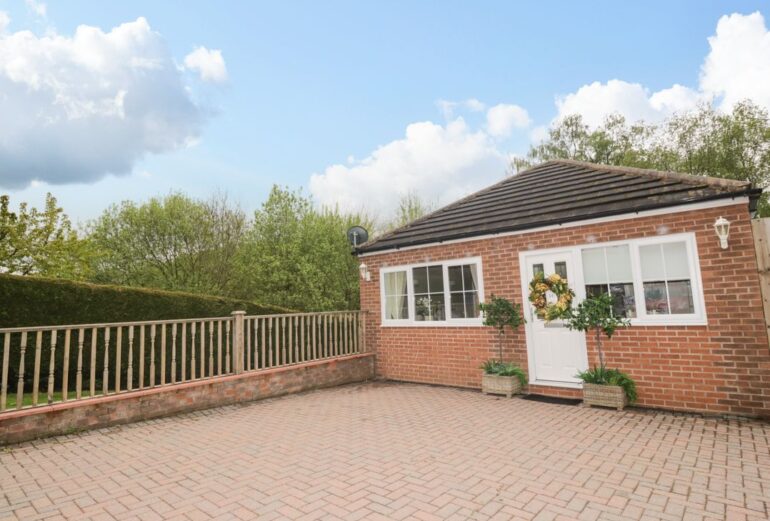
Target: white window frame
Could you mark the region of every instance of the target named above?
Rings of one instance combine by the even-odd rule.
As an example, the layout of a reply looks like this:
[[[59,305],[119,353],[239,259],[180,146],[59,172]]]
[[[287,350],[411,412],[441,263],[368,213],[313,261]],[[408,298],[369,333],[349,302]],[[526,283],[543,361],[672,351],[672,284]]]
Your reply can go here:
[[[386,327],[464,327],[483,326],[483,317],[473,318],[451,318],[451,303],[448,274],[448,268],[452,266],[474,264],[476,267],[479,303],[484,303],[484,286],[481,256],[467,258],[425,262],[405,265],[383,267],[379,269],[381,305],[381,326]],[[442,321],[415,321],[414,291],[412,270],[415,268],[442,265],[444,288],[445,310],[446,319]],[[407,277],[408,319],[386,319],[385,273],[406,271]]]
[[[629,319],[631,324],[640,326],[689,325],[707,325],[707,318],[704,301],[702,280],[696,238],[694,233],[681,233],[636,239],[581,245],[578,249],[577,260],[581,274],[583,274],[582,255],[583,250],[595,248],[628,245],[630,252],[634,291],[637,317]],[[686,247],[693,300],[694,314],[648,314],[646,309],[639,251],[639,246],[668,243],[684,242]],[[586,296],[585,284],[578,288],[574,288],[578,297],[583,300]]]

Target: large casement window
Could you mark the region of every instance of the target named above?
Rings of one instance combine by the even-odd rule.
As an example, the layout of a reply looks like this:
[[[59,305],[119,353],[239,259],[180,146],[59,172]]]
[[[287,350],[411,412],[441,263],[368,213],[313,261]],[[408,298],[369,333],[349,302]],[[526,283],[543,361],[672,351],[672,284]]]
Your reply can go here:
[[[476,258],[439,262],[433,262],[415,265],[382,268],[381,273],[382,318],[385,325],[481,325],[482,320],[479,305],[483,300],[483,285],[481,279],[481,260]]]
[[[693,234],[679,234],[581,248],[581,256],[586,296],[608,293],[613,297],[613,313],[632,319],[632,323],[690,324],[706,322],[695,239]]]

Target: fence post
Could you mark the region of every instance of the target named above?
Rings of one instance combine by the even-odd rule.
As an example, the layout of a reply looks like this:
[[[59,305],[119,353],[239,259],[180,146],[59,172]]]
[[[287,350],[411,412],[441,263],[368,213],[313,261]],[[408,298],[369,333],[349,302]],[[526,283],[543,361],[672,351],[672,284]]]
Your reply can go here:
[[[242,373],[244,369],[244,321],[245,311],[235,311],[231,313],[234,318],[233,323],[233,331],[232,335],[233,349],[233,371],[236,375]]]
[[[362,337],[361,341],[361,345],[359,349],[360,353],[364,353],[368,352],[367,337],[367,330],[366,323],[368,316],[368,310],[362,310],[360,311],[362,327],[361,336]]]

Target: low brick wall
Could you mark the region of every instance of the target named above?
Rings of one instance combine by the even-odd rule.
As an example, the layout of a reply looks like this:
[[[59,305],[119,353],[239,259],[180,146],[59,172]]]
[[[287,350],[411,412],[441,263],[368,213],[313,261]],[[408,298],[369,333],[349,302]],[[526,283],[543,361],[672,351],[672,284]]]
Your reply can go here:
[[[251,401],[314,389],[368,380],[374,378],[374,354],[368,353],[248,373],[186,383],[173,386],[138,391],[3,413],[0,417],[0,445],[19,442],[43,437],[155,418],[224,405]]]

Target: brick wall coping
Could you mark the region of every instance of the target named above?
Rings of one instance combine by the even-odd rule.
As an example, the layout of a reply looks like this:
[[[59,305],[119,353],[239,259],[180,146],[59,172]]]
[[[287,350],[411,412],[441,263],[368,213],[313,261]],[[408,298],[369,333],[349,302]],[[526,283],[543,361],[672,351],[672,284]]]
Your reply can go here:
[[[82,399],[4,412],[0,414],[0,424],[5,420],[16,419],[39,414],[44,414],[82,407],[87,407],[110,402],[136,398],[208,385],[215,383],[221,383],[250,378],[259,375],[268,375],[291,371],[301,368],[307,368],[375,356],[375,353],[361,353],[350,355],[273,368],[230,375],[195,380],[177,384],[170,384],[151,388],[95,397],[91,399]]]

